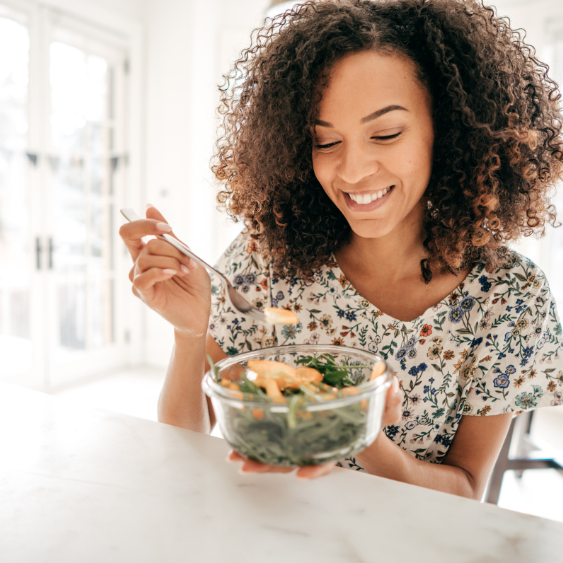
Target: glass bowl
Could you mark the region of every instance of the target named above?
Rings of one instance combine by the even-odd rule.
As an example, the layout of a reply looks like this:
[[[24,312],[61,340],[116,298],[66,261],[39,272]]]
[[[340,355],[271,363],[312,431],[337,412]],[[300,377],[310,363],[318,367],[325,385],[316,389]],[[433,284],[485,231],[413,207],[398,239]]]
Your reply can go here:
[[[380,430],[387,389],[391,385],[392,374],[384,360],[375,354],[349,347],[324,345],[294,345],[260,349],[221,360],[205,376],[202,383],[204,391],[211,399],[222,435],[234,450],[248,458],[272,465],[285,466],[304,466],[336,461],[361,452],[374,441]],[[267,402],[254,394],[233,390],[218,383],[222,380],[240,380],[243,373],[252,379],[253,373],[247,367],[248,360],[274,360],[296,367],[299,359],[312,356],[317,357],[323,354],[331,354],[338,365],[350,366],[349,375],[356,385],[336,398],[327,400],[317,397],[309,399],[297,394],[285,403]],[[378,362],[385,365],[384,373],[372,381],[368,381],[374,367]],[[366,366],[353,369],[353,365]]]

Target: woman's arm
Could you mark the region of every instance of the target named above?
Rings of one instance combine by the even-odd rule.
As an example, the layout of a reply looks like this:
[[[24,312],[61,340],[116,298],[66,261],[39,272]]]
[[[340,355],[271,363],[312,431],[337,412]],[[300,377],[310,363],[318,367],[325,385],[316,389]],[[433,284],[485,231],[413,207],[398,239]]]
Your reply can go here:
[[[160,212],[150,205],[146,212],[147,218],[122,225],[120,233],[135,263],[129,274],[133,293],[174,327],[175,335],[175,344],[165,382],[159,399],[158,412],[159,420],[166,423],[202,432],[210,432],[215,422],[214,413],[202,390],[201,384],[204,372],[206,353],[217,361],[225,355],[211,337],[206,338],[211,306],[211,289],[210,278],[206,271],[166,242],[155,237],[145,244],[143,237],[167,232],[174,236],[170,227]]]
[[[451,446],[442,464],[435,464],[416,459],[381,433],[372,445],[355,457],[359,463],[370,474],[469,498],[480,500],[485,492],[487,483],[511,423],[512,413],[502,415],[481,417],[463,416]]]
[[[159,398],[158,409],[158,418],[160,422],[204,433],[210,433],[216,423],[216,419],[210,399],[203,392],[201,383],[204,373],[210,368],[206,358],[208,354],[215,363],[227,356],[221,349],[210,334],[205,337],[192,338],[183,334],[179,331],[175,331],[175,344],[163,387]]]

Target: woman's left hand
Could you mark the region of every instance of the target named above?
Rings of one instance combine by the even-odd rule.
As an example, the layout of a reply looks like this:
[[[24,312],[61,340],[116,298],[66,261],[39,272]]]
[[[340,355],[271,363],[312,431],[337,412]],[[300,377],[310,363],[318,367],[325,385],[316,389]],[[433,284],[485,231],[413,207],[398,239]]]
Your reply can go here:
[[[399,383],[397,377],[393,377],[393,382],[387,392],[385,410],[382,419],[382,427],[394,424],[400,420],[401,416],[402,393],[399,388]],[[231,462],[243,462],[240,471],[245,474],[256,473],[290,473],[296,469],[292,467],[274,466],[251,460],[232,450],[226,459]],[[336,465],[336,461],[327,464],[299,467],[295,473],[296,477],[303,479],[312,479],[328,475]],[[378,440],[386,437],[381,432]]]

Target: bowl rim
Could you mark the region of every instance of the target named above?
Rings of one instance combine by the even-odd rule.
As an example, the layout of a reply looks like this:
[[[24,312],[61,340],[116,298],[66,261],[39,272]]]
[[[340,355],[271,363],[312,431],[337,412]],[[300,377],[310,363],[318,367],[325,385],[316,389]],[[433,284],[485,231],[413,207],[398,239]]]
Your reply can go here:
[[[381,393],[391,385],[393,374],[388,363],[379,355],[369,351],[352,347],[331,345],[317,345],[297,344],[263,348],[228,357],[219,361],[215,366],[221,369],[240,363],[240,359],[264,352],[272,354],[291,352],[292,349],[312,348],[319,349],[319,353],[328,353],[326,349],[341,353],[342,352],[359,353],[371,356],[379,363],[384,363],[386,370],[374,380],[365,382],[355,387],[359,393],[335,399],[307,402],[301,410],[308,411],[324,410],[346,406],[364,399],[366,395],[374,395],[377,390]],[[211,368],[204,376],[202,383],[202,387],[206,395],[219,400],[226,404],[240,408],[244,406],[266,408],[272,412],[283,413],[289,412],[289,404],[258,401],[238,397],[234,394],[243,392],[227,389],[214,381]]]

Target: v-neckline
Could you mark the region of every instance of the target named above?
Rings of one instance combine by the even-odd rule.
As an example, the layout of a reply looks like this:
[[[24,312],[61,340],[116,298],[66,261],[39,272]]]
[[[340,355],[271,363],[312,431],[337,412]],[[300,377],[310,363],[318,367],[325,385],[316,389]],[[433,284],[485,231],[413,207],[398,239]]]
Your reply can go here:
[[[473,285],[473,283],[485,266],[484,261],[478,261],[471,269],[463,280],[446,296],[437,303],[427,309],[413,320],[407,321],[399,320],[384,312],[376,305],[360,294],[350,281],[339,265],[333,251],[331,258],[334,264],[332,269],[335,276],[335,283],[342,275],[346,280],[349,287],[353,292],[353,296],[368,301],[371,307],[380,313],[380,315],[385,317],[394,323],[400,323],[414,325],[431,315],[436,310],[442,307],[443,304],[447,304],[455,293],[460,293],[460,286],[466,283],[469,277],[470,279],[468,283]]]

